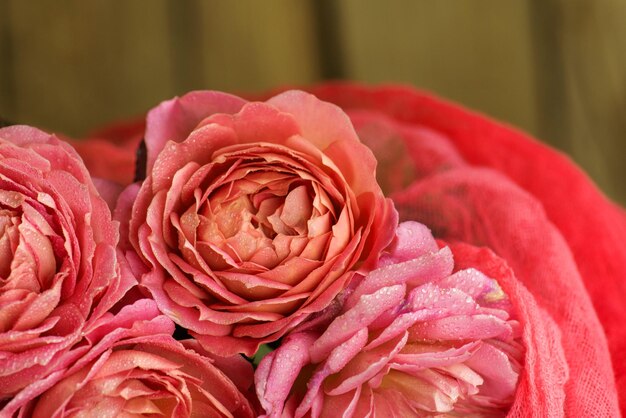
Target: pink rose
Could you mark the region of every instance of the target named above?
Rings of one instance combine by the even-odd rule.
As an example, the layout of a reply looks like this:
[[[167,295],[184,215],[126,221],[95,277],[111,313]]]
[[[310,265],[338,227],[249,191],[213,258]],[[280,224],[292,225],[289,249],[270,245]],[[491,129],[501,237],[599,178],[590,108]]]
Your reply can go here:
[[[256,388],[261,404],[269,417],[334,417],[340,410],[344,417],[385,416],[407,417],[440,414],[483,416],[502,416],[513,406],[516,391],[541,390],[542,385],[553,383],[560,384],[566,379],[563,354],[557,345],[559,336],[555,323],[543,319],[533,299],[517,281],[505,263],[491,252],[464,245],[440,248],[424,225],[408,222],[400,225],[395,249],[381,259],[381,265],[339,298],[337,304],[309,324],[303,324],[285,339],[281,346],[263,359],[256,372]],[[528,364],[524,367],[525,350],[551,351],[552,364]],[[531,337],[536,333],[545,334],[553,346],[537,346]],[[486,270],[498,280],[485,275],[481,270]]]
[[[111,220],[111,214],[106,204],[99,196],[80,158],[70,146],[39,130],[24,126],[14,126],[0,129],[0,405],[27,385],[44,377],[59,367],[62,356],[79,341],[91,322],[102,316],[134,284],[134,277],[124,273],[117,260],[115,248],[118,240],[118,224]]]
[[[223,358],[211,358],[193,341],[178,342],[171,337],[174,327],[171,320],[159,313],[154,301],[144,299],[125,306],[115,315],[108,313],[94,323],[79,345],[62,357],[63,367],[41,380],[33,382],[23,390],[0,412],[0,416],[64,417],[70,415],[106,417],[114,417],[135,415],[179,417],[203,416],[218,417],[254,417],[250,403],[242,392],[248,391],[252,382],[252,366],[241,357]]]
[[[149,290],[161,310],[190,332],[208,350],[223,355],[241,352],[251,356],[261,343],[275,341],[311,314],[322,310],[347,286],[355,271],[372,267],[393,236],[397,216],[390,201],[385,199],[375,179],[376,162],[368,148],[360,143],[347,116],[338,108],[300,91],[289,91],[263,102],[247,102],[237,97],[215,92],[194,92],[162,104],[148,114],[145,139],[147,148],[147,177],[141,186],[128,189],[120,198],[120,220],[130,216],[129,239],[138,256],[128,254],[134,269],[143,273],[140,284]]]

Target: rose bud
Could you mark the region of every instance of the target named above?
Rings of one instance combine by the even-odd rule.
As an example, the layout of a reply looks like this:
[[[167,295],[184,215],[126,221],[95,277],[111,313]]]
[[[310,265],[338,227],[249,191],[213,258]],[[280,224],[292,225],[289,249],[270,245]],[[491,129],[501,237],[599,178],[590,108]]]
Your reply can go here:
[[[115,249],[118,239],[118,224],[111,220],[111,214],[105,202],[99,196],[80,158],[69,145],[44,132],[25,126],[14,126],[0,129],[0,405],[27,385],[43,378],[59,367],[62,356],[81,339],[83,332],[89,324],[100,317],[122,297],[136,280],[118,262]]]
[[[289,91],[264,102],[247,102],[234,96],[213,92],[194,92],[162,104],[148,114],[145,139],[147,150],[147,177],[141,186],[130,187],[121,196],[118,209],[121,219],[130,218],[128,237],[136,254],[127,253],[135,271],[142,272],[141,285],[148,290],[163,312],[189,331],[208,350],[221,355],[231,355],[238,352],[252,355],[261,343],[275,341],[311,314],[325,308],[348,284],[356,271],[371,269],[394,235],[398,217],[390,201],[385,199],[375,179],[376,162],[370,150],[360,143],[347,116],[338,108],[300,91]]]
[[[283,344],[261,361],[255,376],[257,391],[261,404],[269,417],[335,417],[340,410],[344,417],[389,416],[415,417],[424,416],[504,416],[522,392],[524,401],[541,394],[544,383],[561,387],[560,396],[549,399],[554,407],[563,402],[562,389],[567,376],[562,349],[558,346],[559,334],[555,324],[540,310],[503,261],[488,250],[465,246],[459,249],[459,255],[476,268],[457,269],[450,247],[439,248],[424,225],[408,222],[399,226],[397,248],[381,259],[380,267],[370,273],[357,285],[338,298],[340,310],[327,321],[301,325],[283,340]],[[552,364],[525,363],[525,358],[533,359],[538,351],[543,354],[551,349]],[[492,278],[483,273],[483,269],[498,277]],[[539,334],[545,339],[535,340],[535,334]]]

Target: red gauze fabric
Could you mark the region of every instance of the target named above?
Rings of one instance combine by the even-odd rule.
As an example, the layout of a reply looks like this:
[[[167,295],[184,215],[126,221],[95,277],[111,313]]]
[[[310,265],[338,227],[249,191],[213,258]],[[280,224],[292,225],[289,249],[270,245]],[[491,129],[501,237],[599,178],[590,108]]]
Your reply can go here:
[[[371,88],[345,84],[330,84],[309,89],[321,99],[336,103],[349,113],[362,140],[373,149],[379,161],[380,181],[394,199],[402,220],[415,219],[429,226],[435,235],[448,241],[462,241],[478,246],[487,246],[507,260],[515,276],[532,295],[537,304],[520,302],[521,308],[527,311],[529,331],[524,373],[510,416],[562,416],[579,417],[620,416],[618,392],[621,397],[621,411],[626,412],[626,294],[626,246],[622,243],[626,233],[626,212],[605,198],[582,172],[564,156],[524,134],[461,108],[408,88],[398,87]],[[560,341],[555,341],[540,323],[554,320],[561,334]],[[559,343],[565,355],[564,369],[559,367],[558,351],[549,347]]]
[[[84,139],[79,141],[69,140],[82,158],[92,176],[113,181],[120,185],[125,186],[132,183],[135,175],[136,151],[145,131],[145,117],[119,122],[93,132]]]

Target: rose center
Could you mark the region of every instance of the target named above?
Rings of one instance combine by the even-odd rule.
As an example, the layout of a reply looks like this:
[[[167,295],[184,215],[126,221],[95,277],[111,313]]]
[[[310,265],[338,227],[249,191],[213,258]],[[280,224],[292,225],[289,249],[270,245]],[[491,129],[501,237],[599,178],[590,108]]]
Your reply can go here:
[[[197,233],[199,241],[209,243],[228,253],[231,257],[240,261],[248,261],[265,248],[276,250],[274,241],[296,237],[308,237],[308,222],[312,214],[311,196],[312,192],[311,185],[301,181],[286,182],[279,186],[275,184],[260,184],[252,190],[249,182],[243,180],[225,185],[212,194],[198,212],[199,222]]]
[[[2,280],[2,290],[7,291],[13,289],[37,293],[49,288],[56,273],[61,256],[57,256],[55,249],[58,248],[53,242],[56,238],[60,243],[61,239],[50,222],[51,218],[46,206],[19,193],[12,191],[0,190],[0,280]]]

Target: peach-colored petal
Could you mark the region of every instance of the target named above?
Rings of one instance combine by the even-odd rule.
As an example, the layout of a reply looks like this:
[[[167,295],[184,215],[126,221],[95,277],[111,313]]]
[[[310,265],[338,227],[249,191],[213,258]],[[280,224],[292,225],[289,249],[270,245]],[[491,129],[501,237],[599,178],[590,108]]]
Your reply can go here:
[[[354,186],[355,193],[359,194],[367,190],[379,190],[373,175],[376,163],[372,153],[368,148],[361,144],[347,115],[339,108],[331,104],[322,102],[310,94],[297,91],[290,91],[281,94],[269,100],[268,103],[283,111],[292,115],[296,120],[301,130],[301,135],[309,140],[318,148],[325,152],[340,168],[347,182]],[[369,175],[358,176],[357,173],[366,173]]]
[[[257,370],[256,382],[257,394],[262,405],[266,411],[270,414],[274,411],[278,412],[282,410],[284,401],[287,397],[298,372],[309,360],[308,348],[313,339],[305,334],[301,334],[289,339],[282,344],[281,350],[270,354],[264,358]]]
[[[244,105],[245,101],[234,96],[223,93],[198,91],[187,94],[181,98],[176,98],[164,102],[148,113],[145,138],[148,154],[148,175],[158,155],[169,140],[180,142],[205,118],[214,113],[223,112],[227,113],[236,112]]]
[[[266,102],[246,102],[211,92],[196,92],[164,103],[149,113],[145,139],[148,149],[148,175],[137,194],[132,210],[124,209],[130,218],[124,251],[137,253],[125,258],[143,262],[141,283],[150,293],[162,311],[199,338],[208,351],[216,337],[230,337],[215,350],[236,350],[235,339],[241,339],[240,352],[248,353],[262,342],[275,341],[309,316],[326,308],[339,293],[347,287],[356,270],[366,271],[374,266],[382,252],[392,240],[397,222],[397,215],[390,200],[385,199],[375,180],[375,161],[371,153],[358,139],[347,117],[338,108],[299,91],[282,95]],[[131,192],[122,195],[126,206]]]
[[[261,102],[252,102],[244,105],[240,111],[231,117],[221,114],[211,116],[203,121],[202,126],[213,123],[231,127],[236,132],[239,139],[239,143],[253,143],[268,142],[283,143],[287,138],[300,133],[301,128],[290,112],[280,112],[278,108]]]
[[[88,416],[130,416],[137,413],[162,413],[174,416],[192,416],[192,411],[220,417],[254,417],[252,406],[246,396],[220,368],[239,371],[239,386],[244,390],[252,384],[252,367],[241,359],[235,358],[214,359],[203,355],[202,349],[192,342],[182,345],[167,334],[161,333],[165,328],[152,328],[152,333],[148,334],[140,328],[155,320],[144,321],[137,319],[127,322],[130,311],[112,317],[115,330],[94,346],[76,363],[65,370],[63,376],[56,375],[41,388],[28,387],[35,395],[27,406],[33,410],[33,416],[64,416],[73,412]],[[150,301],[145,301],[135,307],[152,310],[145,318],[149,318],[156,313],[150,308]]]
[[[437,252],[439,249],[436,242],[429,229],[425,225],[415,222],[408,221],[398,224],[394,241],[391,245],[392,249],[381,257],[380,265],[393,264],[418,258],[429,253]]]

